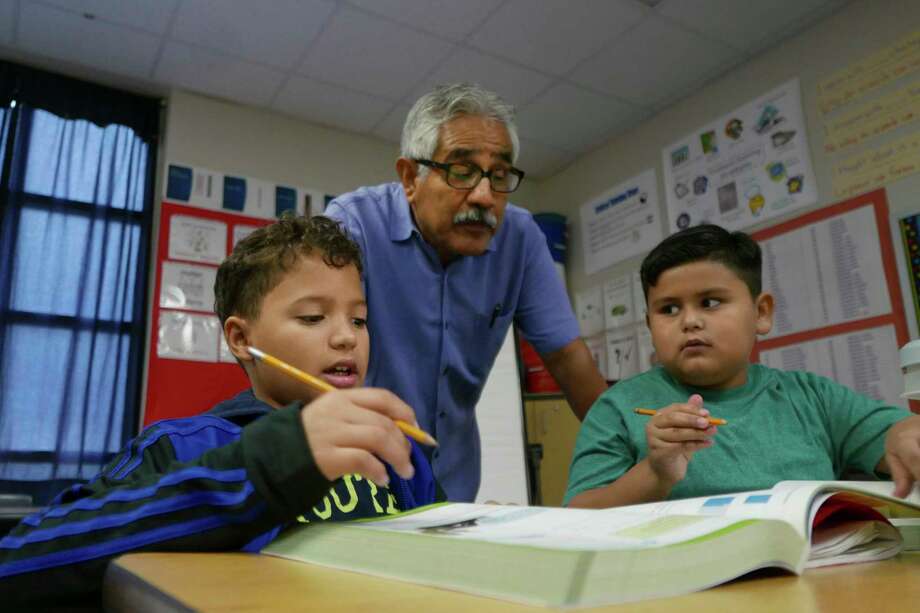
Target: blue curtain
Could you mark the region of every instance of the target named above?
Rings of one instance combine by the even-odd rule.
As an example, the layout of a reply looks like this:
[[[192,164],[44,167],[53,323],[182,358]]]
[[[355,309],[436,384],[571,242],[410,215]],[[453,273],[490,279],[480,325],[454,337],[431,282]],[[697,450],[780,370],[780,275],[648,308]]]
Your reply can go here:
[[[146,99],[140,106],[147,115],[133,125],[118,123],[126,114],[117,102],[127,94],[15,66],[15,88],[8,85],[2,119],[0,165],[0,327],[0,490],[30,493],[40,504],[69,483],[92,477],[137,429],[142,376],[153,181],[157,105]],[[106,120],[106,109],[117,108]],[[12,73],[8,65],[0,78]]]

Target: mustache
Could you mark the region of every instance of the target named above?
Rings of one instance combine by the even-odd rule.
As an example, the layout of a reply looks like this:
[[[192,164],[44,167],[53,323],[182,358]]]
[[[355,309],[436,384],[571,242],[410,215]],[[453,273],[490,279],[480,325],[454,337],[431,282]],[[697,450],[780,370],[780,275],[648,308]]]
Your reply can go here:
[[[476,223],[481,223],[486,225],[492,230],[496,229],[498,222],[497,218],[493,212],[489,210],[485,210],[477,207],[473,207],[465,211],[456,214],[453,219],[453,224]]]

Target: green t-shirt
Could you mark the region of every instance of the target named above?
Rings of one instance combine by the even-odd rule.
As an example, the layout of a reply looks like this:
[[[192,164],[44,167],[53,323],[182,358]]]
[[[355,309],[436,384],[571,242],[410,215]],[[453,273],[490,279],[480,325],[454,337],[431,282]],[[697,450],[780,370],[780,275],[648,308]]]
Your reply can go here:
[[[633,408],[662,409],[675,402],[686,402],[692,393],[699,393],[712,416],[726,419],[729,424],[719,427],[712,447],[694,453],[684,479],[672,488],[669,498],[674,499],[769,488],[782,480],[835,480],[851,469],[871,475],[884,453],[884,436],[892,424],[911,415],[906,409],[885,404],[859,394],[827,378],[806,372],[783,371],[752,363],[745,385],[729,390],[694,389],[676,382],[661,366],[616,384],[595,401],[579,432],[570,469],[564,504],[577,494],[610,484],[648,455],[645,427],[649,417],[635,414]]]

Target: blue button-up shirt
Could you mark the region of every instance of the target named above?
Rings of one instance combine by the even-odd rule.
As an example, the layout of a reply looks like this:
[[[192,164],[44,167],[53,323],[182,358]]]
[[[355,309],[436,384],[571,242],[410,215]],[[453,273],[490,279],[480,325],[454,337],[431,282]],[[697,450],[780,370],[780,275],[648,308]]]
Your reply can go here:
[[[326,215],[342,221],[363,252],[370,338],[370,363],[366,385],[390,389],[415,409],[420,426],[437,438],[441,446],[432,452],[431,461],[435,476],[451,501],[474,500],[481,480],[480,441],[474,409],[512,320],[541,354],[558,350],[578,337],[578,325],[543,235],[528,211],[508,204],[501,226],[483,255],[458,257],[443,267],[435,249],[424,240],[414,223],[402,185],[393,183],[361,189],[337,198],[326,208]]]

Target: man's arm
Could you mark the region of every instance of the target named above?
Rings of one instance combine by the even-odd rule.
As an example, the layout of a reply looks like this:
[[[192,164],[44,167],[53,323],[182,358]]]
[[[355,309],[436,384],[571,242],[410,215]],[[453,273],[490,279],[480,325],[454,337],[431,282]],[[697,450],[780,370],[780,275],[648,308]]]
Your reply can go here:
[[[566,506],[573,508],[592,508],[599,509],[630,505],[665,500],[673,486],[662,481],[651,468],[647,458],[641,461],[620,477],[607,485],[597,488],[584,491],[574,496]]]
[[[560,386],[573,412],[580,421],[584,419],[593,403],[607,388],[606,381],[600,373],[587,346],[582,339],[578,338],[558,350],[541,356],[548,370]]]

